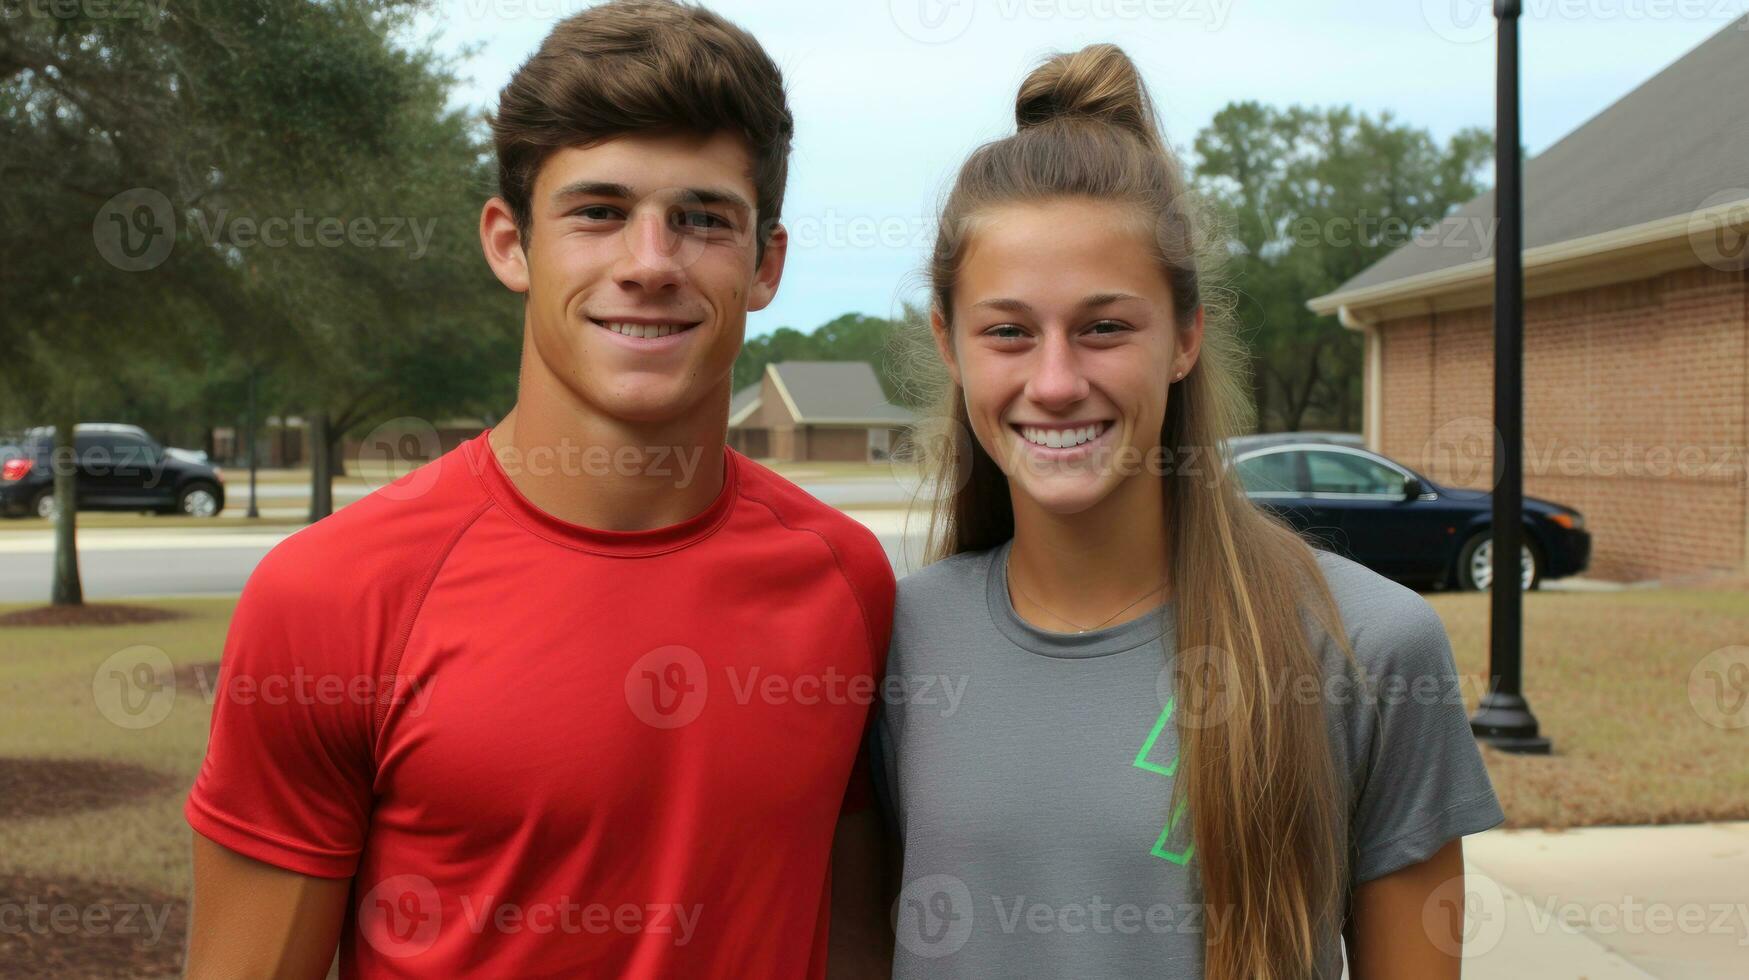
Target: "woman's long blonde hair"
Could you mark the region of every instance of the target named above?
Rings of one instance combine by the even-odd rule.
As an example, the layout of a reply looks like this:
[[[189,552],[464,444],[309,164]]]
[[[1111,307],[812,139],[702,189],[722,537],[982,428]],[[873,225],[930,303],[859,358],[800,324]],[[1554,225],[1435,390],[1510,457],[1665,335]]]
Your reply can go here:
[[[1305,691],[1323,691],[1319,654],[1307,631],[1316,622],[1348,652],[1336,607],[1311,550],[1293,531],[1250,503],[1220,457],[1222,442],[1251,420],[1243,350],[1233,332],[1225,296],[1208,285],[1221,246],[1157,127],[1151,102],[1136,67],[1118,46],[1102,44],[1050,58],[1028,76],[1017,93],[1017,133],[978,148],[964,164],[943,209],[928,275],[935,309],[951,327],[959,261],[976,218],[994,207],[1068,197],[1118,203],[1135,209],[1171,288],[1175,321],[1182,330],[1202,307],[1206,331],[1197,363],[1171,390],[1160,438],[1163,458],[1173,464],[1161,480],[1167,524],[1169,576],[1177,622],[1177,658],[1177,725],[1183,760],[1165,813],[1188,803],[1206,916],[1205,976],[1213,980],[1310,977],[1321,941],[1341,922],[1347,872],[1347,814],[1327,739],[1322,701]],[[962,390],[948,378],[928,338],[928,325],[913,322],[908,330],[911,383],[933,387],[936,429],[914,440],[928,489],[936,493],[928,534],[930,560],[1000,545],[1015,533],[1008,479],[974,437]]]

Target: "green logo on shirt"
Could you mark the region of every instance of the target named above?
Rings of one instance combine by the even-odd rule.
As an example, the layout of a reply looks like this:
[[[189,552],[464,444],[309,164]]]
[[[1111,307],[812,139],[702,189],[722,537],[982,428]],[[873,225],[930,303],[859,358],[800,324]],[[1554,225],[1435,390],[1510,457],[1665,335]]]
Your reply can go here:
[[[1167,702],[1135,759],[1133,766],[1169,778],[1174,776],[1179,759],[1176,753],[1166,764],[1162,765],[1149,759],[1157,740],[1171,719],[1175,698],[1170,698]],[[1167,841],[1180,824],[1187,806],[1182,801],[1174,810],[1149,853],[1182,866],[1187,864],[1194,852],[1194,843],[1186,844],[1182,851],[1175,851],[1167,848]]]

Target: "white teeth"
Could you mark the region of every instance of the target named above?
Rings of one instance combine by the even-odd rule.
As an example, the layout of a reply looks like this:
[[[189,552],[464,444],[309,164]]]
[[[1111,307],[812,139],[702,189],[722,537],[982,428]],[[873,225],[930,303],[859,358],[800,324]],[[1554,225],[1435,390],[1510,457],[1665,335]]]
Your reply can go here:
[[[686,324],[664,324],[658,325],[615,322],[602,322],[603,326],[617,333],[637,338],[652,338],[665,337],[688,328]]]
[[[1094,424],[1074,429],[1046,429],[1035,427],[1021,427],[1021,433],[1026,440],[1034,444],[1050,448],[1071,448],[1089,441],[1098,436],[1103,430],[1103,424]]]

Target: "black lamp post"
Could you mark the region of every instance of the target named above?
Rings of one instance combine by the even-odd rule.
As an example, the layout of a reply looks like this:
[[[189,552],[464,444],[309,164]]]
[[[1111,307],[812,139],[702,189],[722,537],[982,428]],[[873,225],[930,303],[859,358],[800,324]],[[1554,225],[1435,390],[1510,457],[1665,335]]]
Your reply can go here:
[[[1495,290],[1494,408],[1498,453],[1493,497],[1490,650],[1490,686],[1471,721],[1472,732],[1482,741],[1506,752],[1548,754],[1551,741],[1538,733],[1538,722],[1522,692],[1522,589],[1520,567],[1522,540],[1523,345],[1522,336],[1522,202],[1519,121],[1518,21],[1521,13],[1521,0],[1495,0],[1494,13],[1497,19],[1497,152],[1496,206],[1497,222]]]

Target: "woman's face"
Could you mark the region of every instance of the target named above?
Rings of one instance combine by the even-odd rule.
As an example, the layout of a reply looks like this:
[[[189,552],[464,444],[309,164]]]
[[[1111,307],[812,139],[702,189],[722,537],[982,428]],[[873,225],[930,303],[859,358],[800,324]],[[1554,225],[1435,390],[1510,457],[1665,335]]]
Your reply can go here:
[[[1098,504],[1126,480],[1160,477],[1159,439],[1172,381],[1195,363],[1202,335],[1201,311],[1187,330],[1174,325],[1171,290],[1131,209],[1076,198],[1001,207],[980,215],[969,235],[952,300],[954,323],[944,323],[938,311],[932,323],[938,348],[964,395],[974,435],[1007,476],[1012,491],[1051,513],[1073,515]]]

